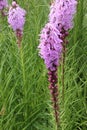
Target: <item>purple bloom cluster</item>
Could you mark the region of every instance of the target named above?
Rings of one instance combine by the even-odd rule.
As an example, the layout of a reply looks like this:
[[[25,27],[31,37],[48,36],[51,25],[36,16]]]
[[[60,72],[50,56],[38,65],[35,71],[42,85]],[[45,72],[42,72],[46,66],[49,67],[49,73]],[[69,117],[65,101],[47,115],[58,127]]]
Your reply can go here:
[[[44,59],[46,66],[49,70],[54,71],[56,68],[58,66],[62,51],[62,40],[60,38],[61,33],[60,35],[60,33],[52,24],[48,23],[48,25],[47,23],[41,32],[40,37],[40,44],[38,48],[40,49],[40,56]]]
[[[8,17],[8,22],[13,29],[15,31],[19,30],[22,31],[23,29],[23,27],[25,23],[25,19],[26,11],[19,6],[14,0],[12,3],[12,5],[9,10]]]
[[[68,30],[72,28],[73,26],[73,18],[76,11],[76,9],[77,1],[75,0],[55,0],[55,2],[53,2],[50,8],[50,10],[49,19],[50,23],[54,24],[60,31],[62,28],[67,31]]]
[[[62,48],[63,44],[63,42],[68,43],[67,39],[66,42],[65,41],[65,39],[68,34],[68,32],[67,31],[73,27],[73,18],[76,11],[76,9],[77,1],[75,0],[55,0],[52,4],[50,8],[49,21],[48,25],[47,23],[46,25],[41,32],[40,37],[40,46],[39,44],[40,53],[39,51],[41,58],[45,59],[44,60],[46,65],[46,67],[52,71],[54,71],[59,64],[59,60],[60,60],[63,47]]]
[[[0,10],[3,10],[6,6],[7,8],[8,4],[7,0],[0,0]]]

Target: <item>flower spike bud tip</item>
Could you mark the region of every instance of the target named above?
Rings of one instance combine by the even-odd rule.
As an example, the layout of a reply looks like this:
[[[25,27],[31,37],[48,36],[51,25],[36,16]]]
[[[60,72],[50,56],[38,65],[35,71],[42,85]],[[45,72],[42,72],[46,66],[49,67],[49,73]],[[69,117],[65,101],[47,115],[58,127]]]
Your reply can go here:
[[[76,9],[77,1],[75,0],[55,0],[52,4],[50,8],[49,21],[50,22],[54,24],[57,28],[61,30],[62,28],[67,31],[68,30],[72,28],[73,26],[73,19],[75,12],[76,14]]]

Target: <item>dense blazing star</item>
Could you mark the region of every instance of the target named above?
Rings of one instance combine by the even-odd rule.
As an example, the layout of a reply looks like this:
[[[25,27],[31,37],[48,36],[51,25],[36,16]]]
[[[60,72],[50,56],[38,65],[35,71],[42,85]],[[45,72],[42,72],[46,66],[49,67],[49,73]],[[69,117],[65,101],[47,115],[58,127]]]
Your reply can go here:
[[[55,112],[55,117],[57,124],[57,128],[58,130],[59,120],[59,114],[58,97],[58,92],[57,79],[58,81],[57,72],[57,68],[59,64],[61,56],[62,56],[63,65],[62,68],[63,71],[62,72],[63,76],[62,77],[63,91],[64,89],[64,66],[65,60],[66,44],[68,41],[67,42],[66,38],[68,35],[68,30],[72,28],[73,26],[73,18],[76,11],[76,7],[77,3],[76,0],[55,0],[52,4],[50,8],[49,21],[49,23],[45,25],[45,26],[42,30],[40,36],[40,43],[39,47],[40,51],[39,51],[41,58],[43,58],[45,63],[48,70],[48,75],[49,87],[52,98],[53,107]],[[64,95],[64,90],[63,93],[62,95]]]
[[[38,48],[40,49],[40,53],[39,51],[41,58],[43,58],[47,68],[48,69],[52,71],[56,70],[57,65],[58,66],[62,51],[62,44],[61,46],[62,40],[60,38],[60,34],[61,36],[60,32],[51,24],[49,23],[48,22],[42,30],[40,36],[40,44]]]
[[[58,109],[59,111],[58,102],[58,93],[57,78],[58,80],[57,75],[57,68],[59,64],[62,52],[62,40],[60,39],[61,35],[57,28],[55,28],[53,24],[49,23],[48,22],[42,30],[40,36],[40,43],[38,47],[40,51],[39,52],[39,53],[41,57],[42,58],[43,58],[45,63],[48,70],[48,80],[50,84],[49,85],[50,92],[52,97],[52,101],[55,114],[55,118],[58,125],[59,123],[59,116]]]
[[[22,31],[25,23],[25,19],[26,11],[19,6],[14,0],[12,3],[12,5],[9,10],[8,15],[8,22],[13,29],[14,31],[18,30]]]
[[[76,14],[76,9],[77,1],[75,0],[55,0],[52,4],[50,8],[49,21],[52,25],[53,24],[60,32],[61,34],[61,38],[63,41],[63,45],[62,43],[63,48],[62,65],[62,89],[63,87],[62,92],[63,102],[64,100],[64,77],[65,69],[64,67],[65,61],[66,45],[68,42],[69,41],[65,38],[68,36],[68,30],[72,29],[73,25],[73,20],[75,12]]]
[[[18,44],[20,48],[20,44],[22,39],[23,28],[25,23],[25,19],[26,11],[19,6],[14,0],[12,3],[12,5],[9,10],[8,15],[8,22],[9,24],[16,33],[16,35],[18,40],[17,44],[18,42]]]
[[[0,0],[0,10],[3,10],[6,6],[7,8],[8,4],[7,0]]]
[[[72,28],[73,26],[73,18],[76,11],[76,9],[77,1],[75,0],[55,0],[52,4],[50,8],[49,21],[50,22],[54,24],[60,31],[62,28],[66,31]]]

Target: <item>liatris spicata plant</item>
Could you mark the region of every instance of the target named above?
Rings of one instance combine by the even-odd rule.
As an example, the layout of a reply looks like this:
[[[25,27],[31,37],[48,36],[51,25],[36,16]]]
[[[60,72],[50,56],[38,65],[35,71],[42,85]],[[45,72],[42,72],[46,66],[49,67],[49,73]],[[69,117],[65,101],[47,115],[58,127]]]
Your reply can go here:
[[[19,48],[22,40],[23,30],[23,28],[25,23],[25,19],[26,11],[19,6],[14,0],[12,3],[12,5],[9,9],[8,16],[8,22],[9,24],[15,32],[17,37],[18,43],[17,41]]]
[[[61,56],[62,50],[62,40],[60,38],[61,34],[60,33],[52,24],[49,23],[48,22],[42,30],[40,36],[40,45],[38,47],[40,51],[39,53],[41,57],[42,58],[43,58],[46,65],[46,67],[48,70],[48,80],[50,83],[49,87],[51,95],[52,95],[52,100],[55,113],[55,117],[57,124],[59,123],[58,114],[58,94],[57,79],[57,68],[59,64]]]
[[[73,20],[75,12],[76,14],[76,9],[77,1],[75,0],[55,0],[52,4],[50,8],[49,21],[51,23],[59,30],[61,34],[61,38],[63,41],[62,46],[63,44],[63,51],[62,66],[63,64],[62,71],[62,81],[63,87],[62,91],[63,101],[64,99],[64,74],[65,70],[64,69],[65,59],[66,45],[68,42],[68,40],[66,40],[66,36],[67,37],[69,33],[68,34],[68,30],[72,29],[73,25]]]
[[[4,15],[5,17],[5,14],[3,10],[4,10],[4,7],[5,9],[8,5],[8,1],[6,0],[0,0],[0,11],[3,17]]]
[[[76,0],[55,0],[52,4],[50,8],[49,21],[49,23],[45,25],[45,26],[42,30],[40,36],[40,46],[39,44],[40,53],[39,51],[41,58],[43,58],[45,63],[48,70],[48,74],[49,78],[48,79],[50,83],[49,87],[51,95],[52,95],[52,100],[55,112],[55,116],[57,124],[57,126],[59,125],[58,108],[59,110],[58,103],[58,94],[57,79],[58,81],[57,74],[57,69],[61,58],[63,53],[63,75],[62,79],[63,85],[63,96],[64,94],[64,72],[65,54],[65,50],[66,44],[69,42],[66,39],[66,38],[68,35],[68,30],[70,30],[73,26],[73,18],[76,11],[76,4],[77,4]],[[56,128],[58,129],[58,127]]]

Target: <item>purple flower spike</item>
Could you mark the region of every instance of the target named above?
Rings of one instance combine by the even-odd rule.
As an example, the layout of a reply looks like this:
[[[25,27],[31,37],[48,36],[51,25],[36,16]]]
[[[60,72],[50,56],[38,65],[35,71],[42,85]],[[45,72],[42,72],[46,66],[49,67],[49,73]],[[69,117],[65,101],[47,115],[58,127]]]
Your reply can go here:
[[[16,34],[18,41],[17,42],[19,47],[20,47],[21,41],[22,40],[23,28],[25,23],[25,19],[26,11],[19,6],[14,0],[12,3],[12,5],[9,10],[8,17],[8,22],[9,24],[16,33]]]
[[[0,0],[0,10],[3,10],[6,6],[7,8],[8,4],[7,0]]]
[[[49,18],[49,22],[53,23],[60,31],[62,28],[67,31],[68,30],[72,28],[73,26],[73,18],[76,11],[76,9],[77,1],[75,0],[55,0],[55,2],[51,5],[50,10]]]
[[[9,10],[8,17],[8,22],[13,29],[14,31],[19,30],[23,31],[23,27],[25,23],[25,19],[26,11],[19,6],[14,0],[12,3],[12,5]]]
[[[68,32],[71,28],[72,30],[73,25],[73,21],[74,15],[76,12],[77,1],[75,0],[55,0],[52,4],[50,8],[49,21],[49,22],[55,26],[55,28],[59,30],[61,34],[60,38],[62,39],[63,43],[62,42],[63,49],[62,64],[62,92],[63,102],[64,100],[64,78],[65,70],[64,66],[65,62],[66,50],[66,45],[68,44],[68,40],[66,38],[69,34]]]
[[[64,67],[65,59],[66,45],[68,42],[66,38],[69,35],[68,30],[72,28],[73,26],[73,18],[76,11],[77,0],[54,0],[50,8],[49,21],[42,30],[40,36],[40,44],[38,48],[40,49],[39,53],[41,57],[42,58],[43,58],[45,63],[48,70],[48,80],[50,84],[49,85],[50,93],[52,97],[52,101],[55,114],[55,117],[57,125],[57,130],[59,126],[59,113],[58,96],[58,88],[57,84],[58,80],[57,72],[57,68],[59,64],[61,59],[60,59],[62,56],[62,64],[63,62],[62,71],[63,76],[62,79],[63,88],[62,95],[64,100]]]
[[[60,38],[60,34],[61,36],[60,32],[51,24],[50,23],[46,24],[44,28],[42,30],[40,36],[40,44],[38,48],[40,49],[40,53],[39,51],[41,58],[43,58],[47,68],[48,69],[52,71],[56,70],[57,65],[58,66],[60,58],[61,58],[62,48],[62,40]]]

